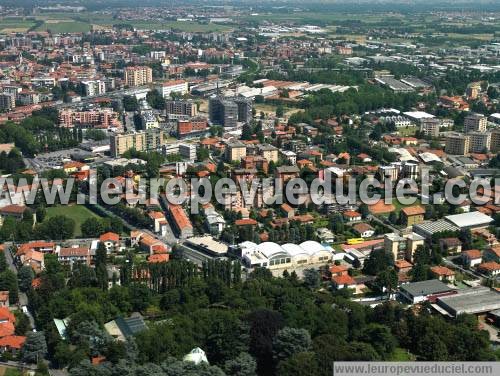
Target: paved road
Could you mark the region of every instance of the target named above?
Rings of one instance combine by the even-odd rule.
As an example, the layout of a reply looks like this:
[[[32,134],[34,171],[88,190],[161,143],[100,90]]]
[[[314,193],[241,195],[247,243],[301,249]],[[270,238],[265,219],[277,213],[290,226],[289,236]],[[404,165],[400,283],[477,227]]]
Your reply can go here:
[[[10,269],[17,275],[18,271],[14,263],[14,261],[12,255],[10,251],[10,248],[12,245],[11,241],[6,243],[4,243],[5,247],[5,252],[6,260],[8,264]],[[18,304],[20,307],[24,306],[28,306],[29,301],[27,295],[23,292],[19,291],[18,298],[19,299]],[[36,330],[35,322],[33,317],[31,313],[28,311],[29,312],[25,313],[28,317],[30,322],[31,327]]]
[[[372,220],[391,229],[394,232],[399,234],[401,230],[383,221],[376,216],[370,214],[367,218],[368,220]]]

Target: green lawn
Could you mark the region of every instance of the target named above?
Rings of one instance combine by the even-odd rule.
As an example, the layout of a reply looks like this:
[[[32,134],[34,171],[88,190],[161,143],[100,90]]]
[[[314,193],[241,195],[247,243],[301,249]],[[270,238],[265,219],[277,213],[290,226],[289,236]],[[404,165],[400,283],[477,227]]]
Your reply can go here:
[[[53,217],[59,215],[63,215],[67,217],[71,218],[76,222],[75,229],[75,236],[80,238],[81,234],[81,230],[80,226],[86,219],[91,218],[101,218],[93,212],[83,205],[59,205],[61,206],[49,207],[47,209],[47,218]]]
[[[10,368],[5,368],[5,373],[4,371],[3,376],[20,376],[23,374],[18,369]],[[0,374],[2,374],[2,370],[0,368]]]
[[[414,126],[410,127],[401,128],[397,129],[398,132],[400,136],[405,137],[415,136],[415,134],[418,129],[418,127]]]
[[[405,349],[397,347],[393,352],[389,360],[392,361],[411,361],[415,360],[415,358],[413,354],[409,353]]]

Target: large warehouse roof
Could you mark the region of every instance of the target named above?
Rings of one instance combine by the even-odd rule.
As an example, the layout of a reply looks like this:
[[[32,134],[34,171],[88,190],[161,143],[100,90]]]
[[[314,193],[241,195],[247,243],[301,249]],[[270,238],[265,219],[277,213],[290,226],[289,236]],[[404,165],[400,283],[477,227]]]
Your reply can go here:
[[[447,216],[444,218],[455,225],[460,228],[464,228],[482,226],[486,226],[494,220],[491,217],[485,214],[478,211],[473,212],[465,213]]]
[[[478,288],[472,288],[461,291],[458,294],[439,298],[436,303],[454,317],[462,313],[477,314],[492,311],[500,308],[500,293],[486,287],[480,287]]]

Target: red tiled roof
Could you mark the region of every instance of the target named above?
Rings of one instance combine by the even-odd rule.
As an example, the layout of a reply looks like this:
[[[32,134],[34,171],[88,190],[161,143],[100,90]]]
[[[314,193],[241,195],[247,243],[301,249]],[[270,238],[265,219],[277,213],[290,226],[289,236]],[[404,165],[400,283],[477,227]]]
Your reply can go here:
[[[22,214],[27,208],[24,206],[16,205],[14,204],[10,204],[12,205],[8,205],[0,209],[0,212],[10,214]]]
[[[403,212],[406,216],[423,215],[425,214],[425,209],[419,205],[415,205],[417,206],[412,206],[403,208],[402,210]]]
[[[109,232],[102,234],[99,239],[100,241],[105,242],[110,241],[115,242],[119,242],[120,237],[119,236],[118,234],[112,232]]]
[[[433,273],[439,276],[451,276],[455,275],[455,272],[450,269],[446,267],[440,266],[434,266],[429,269],[433,272]]]
[[[15,349],[19,350],[24,344],[26,340],[26,337],[24,336],[9,335],[2,338],[0,338],[0,347],[6,347],[9,349]]]
[[[482,257],[481,251],[477,250],[478,249],[474,249],[472,250],[468,250],[461,252],[470,259],[478,259]]]
[[[249,218],[247,219],[240,219],[235,221],[235,225],[237,226],[252,225],[257,225],[257,221],[253,219]]]
[[[15,328],[13,322],[2,322],[4,323],[0,323],[0,338],[7,336],[9,336],[14,335],[15,332]]]
[[[329,270],[332,274],[344,272],[348,270],[348,267],[341,265],[332,265]]]
[[[500,263],[499,263],[493,261],[489,262],[483,263],[477,266],[478,269],[490,272],[500,270]]]
[[[6,307],[0,307],[0,321],[8,321],[14,323],[15,321],[15,317],[10,310]]]
[[[332,281],[337,285],[355,285],[356,283],[354,279],[350,276],[346,274],[344,274],[344,275],[332,277]]]
[[[355,211],[348,210],[348,211],[343,212],[343,215],[347,217],[353,217],[351,218],[357,217],[361,217],[361,214]]]
[[[59,254],[59,256],[64,257],[71,257],[75,256],[77,257],[88,256],[89,254],[89,249],[85,247],[73,247],[69,248],[61,248]]]
[[[191,228],[193,227],[187,215],[183,209],[180,205],[169,205],[169,208],[172,218],[176,223],[179,229],[181,230],[185,228]]]
[[[154,254],[150,256],[149,255],[148,262],[151,263],[155,263],[168,262],[169,260],[169,254],[165,253],[161,253],[159,254]]]

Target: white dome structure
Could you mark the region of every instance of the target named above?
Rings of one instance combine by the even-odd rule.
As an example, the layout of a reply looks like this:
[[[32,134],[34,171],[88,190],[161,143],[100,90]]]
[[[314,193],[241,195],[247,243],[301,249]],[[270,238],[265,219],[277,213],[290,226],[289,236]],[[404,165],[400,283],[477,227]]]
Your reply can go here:
[[[322,245],[315,241],[306,241],[300,244],[288,243],[282,245],[272,242],[265,242],[258,245],[247,241],[240,244],[241,253],[243,261],[250,267],[267,267],[271,269],[278,268],[283,268],[309,264],[326,263],[332,260],[333,256],[333,250]]]

